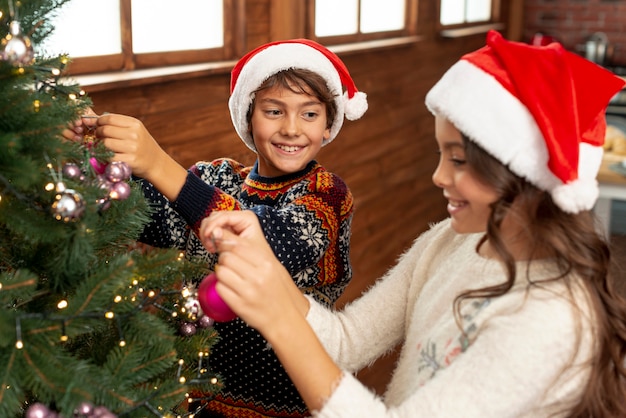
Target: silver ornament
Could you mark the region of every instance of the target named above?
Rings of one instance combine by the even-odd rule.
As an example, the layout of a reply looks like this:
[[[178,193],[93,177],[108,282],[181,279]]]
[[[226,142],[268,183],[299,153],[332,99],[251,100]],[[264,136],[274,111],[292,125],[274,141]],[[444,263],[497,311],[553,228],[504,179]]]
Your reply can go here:
[[[10,62],[11,64],[20,66],[33,64],[35,54],[31,40],[26,36],[21,33],[21,28],[19,22],[14,20],[9,23],[9,33],[4,37],[0,43],[1,47],[0,56],[2,60]]]
[[[68,222],[76,220],[80,218],[84,212],[85,208],[85,203],[81,194],[72,189],[66,189],[63,191],[56,194],[55,199],[52,205],[52,212],[55,218],[55,219],[65,221],[63,222]]]

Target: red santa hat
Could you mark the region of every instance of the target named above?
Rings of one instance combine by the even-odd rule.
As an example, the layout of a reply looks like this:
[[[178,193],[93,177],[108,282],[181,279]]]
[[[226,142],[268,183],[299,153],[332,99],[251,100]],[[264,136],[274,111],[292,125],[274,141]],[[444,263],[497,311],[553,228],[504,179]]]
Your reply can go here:
[[[350,120],[355,120],[360,118],[368,108],[366,94],[358,91],[345,65],[338,56],[323,46],[313,41],[306,39],[292,39],[265,44],[251,51],[240,59],[231,72],[231,78],[229,107],[233,124],[238,134],[246,145],[251,149],[256,152],[253,140],[251,136],[246,116],[253,99],[253,92],[269,77],[281,71],[294,68],[305,69],[315,72],[324,78],[330,91],[335,97],[337,112],[331,127],[329,138],[324,140],[323,145],[330,143],[336,136],[342,127],[344,116]],[[342,85],[346,88],[345,94]]]
[[[553,200],[564,212],[575,213],[593,208],[599,193],[596,177],[601,163],[606,125],[604,112],[610,100],[626,83],[609,71],[573,53],[566,51],[558,42],[544,46],[535,46],[505,40],[498,32],[492,31],[487,34],[487,46],[464,56],[450,68],[426,96],[426,105],[433,114],[444,117],[469,138],[508,167],[511,171],[551,194]]]

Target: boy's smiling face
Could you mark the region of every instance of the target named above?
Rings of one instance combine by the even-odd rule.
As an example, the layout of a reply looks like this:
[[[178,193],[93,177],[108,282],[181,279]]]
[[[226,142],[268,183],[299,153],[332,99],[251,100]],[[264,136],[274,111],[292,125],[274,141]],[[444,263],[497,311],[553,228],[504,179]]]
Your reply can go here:
[[[257,92],[250,125],[253,139],[258,155],[258,174],[265,177],[275,177],[300,171],[311,161],[315,159],[321,148],[323,140],[329,138],[331,130],[327,127],[326,106],[314,96],[306,94],[299,94],[280,86],[277,86]]]

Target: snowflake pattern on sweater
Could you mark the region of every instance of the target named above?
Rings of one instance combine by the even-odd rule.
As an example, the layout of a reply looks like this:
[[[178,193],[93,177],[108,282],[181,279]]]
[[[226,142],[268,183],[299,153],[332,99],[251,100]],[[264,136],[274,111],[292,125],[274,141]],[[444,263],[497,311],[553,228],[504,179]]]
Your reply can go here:
[[[185,251],[187,257],[204,260],[212,269],[217,260],[216,256],[207,252],[196,235],[202,219],[217,210],[251,210],[257,215],[267,240],[277,257],[290,273],[299,287],[325,306],[330,307],[343,292],[352,275],[349,256],[351,223],[353,212],[353,198],[345,183],[337,176],[327,171],[317,161],[312,161],[302,171],[275,178],[266,178],[258,175],[257,166],[247,167],[231,159],[220,159],[209,162],[199,162],[190,168],[186,182],[175,202],[170,202],[149,183],[141,180],[144,194],[154,207],[152,222],[147,225],[140,239],[144,243],[158,247],[178,248]],[[260,334],[239,319],[214,325],[221,338],[211,354],[210,367],[224,378],[225,388],[207,407],[214,416],[261,417],[297,417],[308,416],[307,409],[277,358]]]

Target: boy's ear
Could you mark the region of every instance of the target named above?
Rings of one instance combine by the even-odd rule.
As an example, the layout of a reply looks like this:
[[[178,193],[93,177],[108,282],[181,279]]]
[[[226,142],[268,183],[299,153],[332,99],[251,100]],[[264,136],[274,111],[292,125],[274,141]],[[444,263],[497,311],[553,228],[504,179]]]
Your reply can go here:
[[[325,129],[323,135],[323,140],[324,138],[326,140],[330,138],[330,132],[331,128],[329,127]]]

